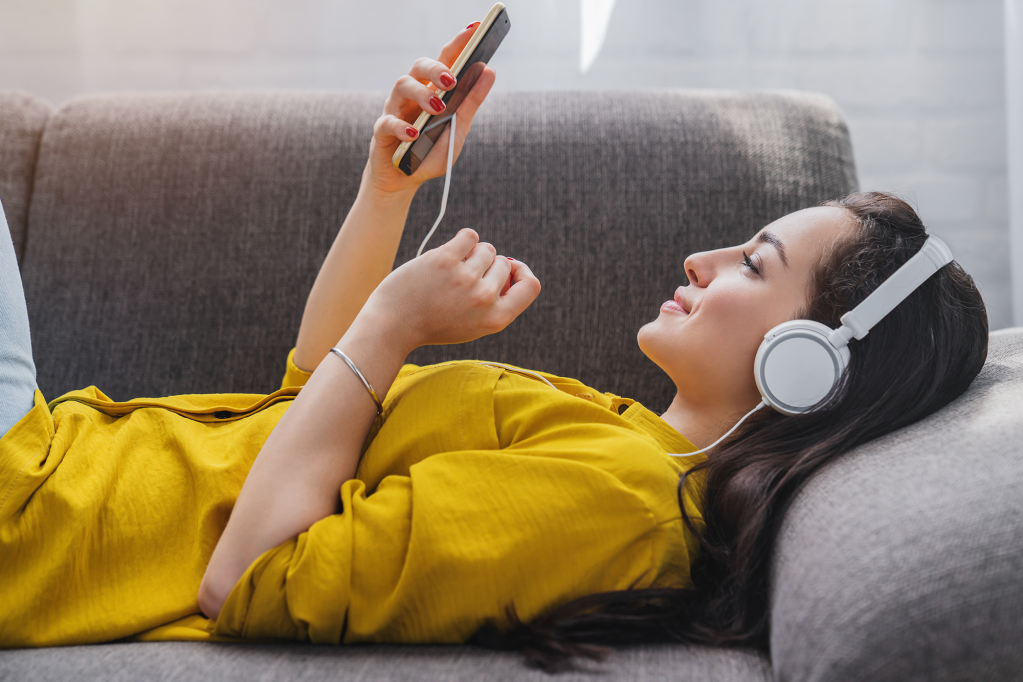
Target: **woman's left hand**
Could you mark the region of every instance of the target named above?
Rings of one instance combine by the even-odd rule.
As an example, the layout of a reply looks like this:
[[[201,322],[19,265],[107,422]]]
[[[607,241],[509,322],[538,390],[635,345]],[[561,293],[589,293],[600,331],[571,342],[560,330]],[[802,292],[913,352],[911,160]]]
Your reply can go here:
[[[401,143],[418,139],[419,135],[412,136],[407,132],[423,110],[433,115],[440,114],[431,105],[435,89],[452,90],[457,84],[446,85],[443,80],[444,75],[451,76],[450,68],[480,25],[475,23],[461,31],[443,48],[438,60],[422,57],[413,64],[408,74],[399,78],[384,106],[383,113],[376,121],[363,180],[376,190],[386,193],[414,191],[427,180],[444,175],[450,129],[448,125],[415,173],[408,177],[392,164],[392,157]],[[476,112],[495,81],[496,73],[486,66],[458,108],[453,162],[458,158]]]
[[[535,300],[541,289],[540,282],[524,263],[498,255],[491,244],[480,241],[475,231],[464,227],[452,240],[404,264],[390,273],[373,292],[353,326],[362,321],[394,331],[395,342],[409,352],[420,346],[463,343],[504,329]]]

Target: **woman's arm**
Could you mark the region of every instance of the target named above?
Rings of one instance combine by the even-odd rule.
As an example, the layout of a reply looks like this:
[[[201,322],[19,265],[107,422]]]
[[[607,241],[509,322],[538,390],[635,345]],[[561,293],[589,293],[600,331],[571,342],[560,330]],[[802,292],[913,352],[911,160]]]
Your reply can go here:
[[[364,441],[376,415],[376,407],[362,383],[343,360],[329,351],[268,437],[249,472],[226,527],[214,551],[199,590],[199,606],[206,615],[215,619],[236,581],[259,555],[304,531],[317,521],[338,511],[340,485],[353,477]],[[399,329],[393,328],[387,317],[366,312],[353,323],[337,345],[355,363],[382,400],[411,349],[407,347]]]
[[[359,193],[323,263],[308,297],[296,343],[294,363],[306,372],[315,370],[337,340],[344,335],[372,292],[391,271],[415,189],[391,193],[380,191],[367,184],[364,174]]]
[[[447,143],[450,127],[443,133],[417,171],[411,176],[406,176],[392,165],[391,158],[401,142],[415,139],[408,124],[424,110],[432,114],[440,112],[431,103],[435,88],[450,90],[457,86],[449,69],[478,27],[475,23],[461,31],[443,49],[438,60],[423,58],[416,61],[408,74],[398,79],[375,126],[368,159],[357,196],[324,262],[308,297],[296,343],[294,363],[305,371],[314,371],[337,340],[342,337],[371,294],[392,269],[412,199],[422,182],[445,173]],[[459,108],[454,154],[456,161],[475,114],[494,82],[496,75],[491,68],[483,71]]]
[[[201,610],[215,619],[238,579],[259,555],[308,529],[313,523],[338,511],[341,484],[353,477],[363,445],[377,410],[361,381],[341,359],[328,353],[270,434],[252,466],[202,580],[198,597]],[[337,345],[358,367],[383,400],[408,353],[421,345],[460,343],[502,330],[534,300],[541,286],[524,263],[497,256],[493,245],[479,242],[474,230],[463,229],[450,241],[393,271],[377,288]],[[502,293],[511,273],[514,284]]]

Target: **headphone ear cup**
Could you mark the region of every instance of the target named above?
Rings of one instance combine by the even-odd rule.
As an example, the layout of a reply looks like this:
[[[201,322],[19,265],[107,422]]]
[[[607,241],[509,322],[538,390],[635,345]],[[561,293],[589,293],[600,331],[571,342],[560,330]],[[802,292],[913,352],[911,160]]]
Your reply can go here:
[[[837,349],[827,339],[832,330],[825,325],[809,320],[795,320],[778,325],[767,333],[757,352],[754,364],[755,382],[766,403],[783,414],[794,415],[809,411],[821,403],[830,393],[848,366],[850,355],[848,347]]]

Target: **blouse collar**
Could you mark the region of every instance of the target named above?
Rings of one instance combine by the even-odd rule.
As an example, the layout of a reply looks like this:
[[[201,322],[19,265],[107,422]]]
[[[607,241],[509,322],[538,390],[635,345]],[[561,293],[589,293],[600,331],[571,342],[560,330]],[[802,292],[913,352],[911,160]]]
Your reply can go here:
[[[661,418],[653,412],[638,402],[632,402],[629,407],[620,415],[625,419],[630,421],[654,438],[669,454],[684,454],[695,452],[698,448]]]

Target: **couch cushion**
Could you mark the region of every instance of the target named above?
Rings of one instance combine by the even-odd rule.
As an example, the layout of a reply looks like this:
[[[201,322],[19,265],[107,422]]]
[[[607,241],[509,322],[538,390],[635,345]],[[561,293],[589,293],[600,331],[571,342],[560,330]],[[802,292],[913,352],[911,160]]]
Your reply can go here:
[[[94,383],[114,399],[187,392],[268,392],[277,389],[287,351],[294,342],[308,290],[356,193],[382,95],[289,92],[91,96],[75,100],[54,114],[42,144],[30,217],[25,277],[40,388],[47,397]],[[495,93],[485,103],[455,169],[446,215],[431,248],[468,225],[505,254],[527,262],[545,286],[537,302],[503,333],[461,346],[429,347],[414,352],[409,361],[421,364],[476,356],[547,370],[666,409],[675,387],[636,347],[636,332],[683,281],[683,256],[693,251],[738,243],[778,216],[854,190],[855,175],[847,130],[832,101],[815,95],[690,92],[633,93]],[[397,262],[411,258],[439,210],[442,179],[429,182],[414,200]]]
[[[26,219],[40,138],[51,111],[50,105],[39,97],[25,92],[0,90],[0,198],[11,232],[17,258],[20,262],[22,258],[25,234]]]
[[[627,648],[615,651],[605,663],[582,662],[581,671],[553,676],[525,668],[519,654],[491,652],[472,647],[359,645],[339,647],[295,644],[207,644],[170,642],[166,643],[132,643],[0,652],[0,676],[22,682],[63,682],[67,680],[116,680],[157,679],[166,682],[206,679],[226,682],[273,681],[389,682],[523,681],[546,682],[592,682],[596,680],[686,680],[690,682],[765,682],[771,679],[769,661],[763,655],[745,651],[666,645]]]
[[[992,333],[987,364],[967,392],[946,408],[914,425],[867,444],[819,473],[800,493],[786,517],[777,548],[774,573],[771,650],[778,680],[1018,680],[1023,672],[1023,418],[1023,327]]]

